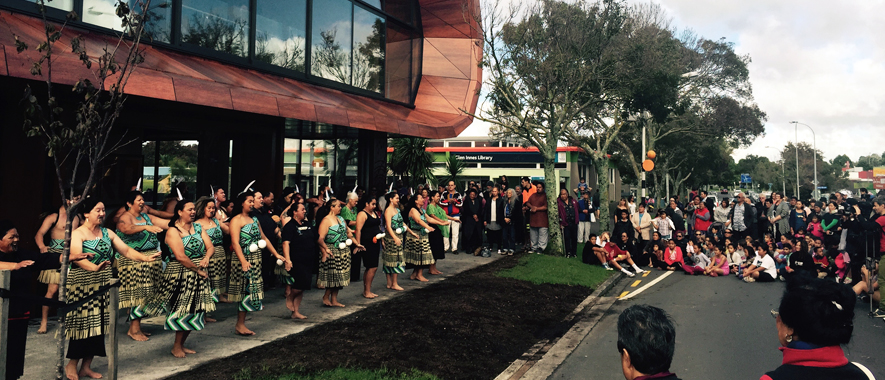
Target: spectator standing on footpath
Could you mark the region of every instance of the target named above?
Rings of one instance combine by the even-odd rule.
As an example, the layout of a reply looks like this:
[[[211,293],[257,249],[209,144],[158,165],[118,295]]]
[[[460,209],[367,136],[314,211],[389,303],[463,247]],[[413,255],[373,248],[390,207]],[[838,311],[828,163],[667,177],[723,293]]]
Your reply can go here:
[[[560,195],[557,199],[558,210],[564,245],[565,253],[565,257],[576,257],[578,238],[578,227],[579,219],[578,204],[569,194],[568,190],[564,188],[560,190]]]
[[[528,211],[526,205],[528,204],[530,197],[537,191],[532,181],[527,177],[523,177],[521,180],[522,188],[523,216],[523,225],[521,226],[524,238],[523,240],[526,250],[532,249],[530,229],[530,211]],[[529,234],[524,232],[529,231]]]
[[[579,187],[575,192],[580,194],[580,199],[578,202],[579,218],[577,238],[577,243],[583,243],[588,241],[592,228],[592,223],[596,222],[598,218],[596,214],[598,211],[593,202],[589,190],[581,192]]]
[[[644,211],[646,211],[645,204],[641,203],[637,205],[637,211],[631,218],[631,222],[635,231],[635,236],[638,241],[636,246],[644,247],[646,242],[651,238],[652,221],[653,217]]]
[[[773,205],[769,208],[768,215],[769,222],[771,223],[772,227],[773,236],[776,241],[780,239],[780,237],[789,233],[789,223],[788,219],[790,211],[789,203],[784,200],[782,194],[776,192],[772,193]]]
[[[499,189],[496,187],[492,187],[489,197],[484,206],[483,219],[484,217],[484,225],[489,249],[497,249],[498,254],[502,254],[502,238],[505,221],[505,200],[499,196]]]
[[[442,194],[440,202],[440,206],[445,210],[448,217],[452,222],[450,225],[449,237],[444,239],[445,252],[451,252],[458,255],[458,246],[460,235],[461,226],[460,219],[460,211],[463,204],[462,195],[455,190],[455,181],[449,181],[447,185],[447,191]]]
[[[746,203],[745,196],[743,193],[738,193],[735,204],[729,212],[727,221],[725,224],[725,229],[731,229],[733,234],[732,241],[739,240],[743,240],[748,235],[751,225],[756,218],[755,213],[755,208]]]
[[[548,226],[547,198],[544,187],[546,185],[540,181],[535,181],[535,191],[524,205],[525,210],[529,212],[529,221],[530,229],[531,249],[535,252],[539,254],[546,249],[548,241]]]
[[[729,215],[733,209],[729,203],[727,198],[725,198],[713,209],[714,217],[714,222],[719,223],[725,224],[729,219]]]
[[[673,321],[662,309],[647,305],[633,305],[622,312],[618,318],[617,329],[618,335],[617,344],[623,373],[626,380],[650,379],[663,380],[680,380],[677,376],[669,371],[675,351],[676,332]]]

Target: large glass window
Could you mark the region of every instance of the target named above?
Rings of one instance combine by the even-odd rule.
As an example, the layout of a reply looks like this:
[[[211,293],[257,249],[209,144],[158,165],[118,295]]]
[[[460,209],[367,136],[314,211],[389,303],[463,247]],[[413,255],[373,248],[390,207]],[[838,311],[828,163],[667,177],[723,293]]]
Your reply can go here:
[[[183,42],[238,56],[245,57],[249,54],[249,0],[182,0],[181,38]]]
[[[305,61],[306,11],[306,0],[259,0],[257,4],[256,21],[256,43],[255,60],[297,71],[303,72]]]
[[[383,43],[385,30],[385,23],[384,19],[358,6],[354,6],[353,53],[353,86],[379,93],[383,91],[383,73],[385,54]]]
[[[119,31],[123,31],[121,20],[116,14],[117,0],[84,0],[82,20],[87,23]],[[158,41],[167,43],[171,41],[171,28],[172,4],[171,0],[164,1],[152,1],[148,10],[147,24],[145,30],[152,41]],[[140,6],[138,0],[128,0],[129,7],[140,14]]]
[[[351,85],[352,30],[353,4],[348,0],[324,0],[322,5],[314,3],[313,16],[311,63],[311,74],[320,77]]]
[[[55,0],[50,2],[47,1],[45,4],[48,7],[54,8],[66,11],[73,11],[74,1],[72,0]],[[36,0],[27,0],[34,3],[38,2]]]

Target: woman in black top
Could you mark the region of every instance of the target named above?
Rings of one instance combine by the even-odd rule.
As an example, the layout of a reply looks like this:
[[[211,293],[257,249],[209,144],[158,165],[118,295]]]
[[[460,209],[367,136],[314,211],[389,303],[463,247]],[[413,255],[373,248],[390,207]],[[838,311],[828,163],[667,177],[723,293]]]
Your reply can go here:
[[[287,297],[287,305],[292,305],[292,319],[307,319],[298,311],[303,297],[303,292],[310,289],[313,270],[318,257],[317,244],[318,235],[314,226],[306,220],[306,209],[304,203],[298,203],[289,208],[289,212],[292,218],[285,226],[282,231],[284,264],[285,268],[294,281]]]
[[[356,225],[355,238],[365,247],[365,251],[361,254],[365,268],[364,281],[364,288],[363,297],[370,299],[376,298],[378,295],[371,292],[371,285],[376,273],[379,261],[381,242],[378,237],[382,231],[381,226],[381,219],[375,212],[377,201],[373,196],[364,195],[359,201],[357,205],[358,212],[356,220]],[[355,260],[353,264],[358,268],[359,262]]]
[[[22,291],[29,289],[31,280],[41,270],[52,270],[60,268],[60,253],[49,252],[42,254],[18,250],[19,234],[11,221],[0,221],[0,270],[11,270],[10,291],[17,296]],[[17,379],[23,375],[28,324],[31,305],[22,298],[12,297],[9,303],[7,347],[6,352],[6,379]],[[70,256],[71,261],[92,257],[92,254],[82,253]]]
[[[476,189],[468,189],[468,195],[464,200],[461,210],[462,232],[462,248],[468,253],[473,253],[475,257],[479,255],[482,244],[482,233],[483,217],[482,200],[478,198]]]

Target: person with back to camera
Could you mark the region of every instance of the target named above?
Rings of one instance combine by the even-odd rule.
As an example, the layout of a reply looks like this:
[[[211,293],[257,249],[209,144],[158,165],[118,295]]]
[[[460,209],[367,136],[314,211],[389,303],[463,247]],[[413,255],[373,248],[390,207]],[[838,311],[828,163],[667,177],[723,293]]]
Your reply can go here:
[[[780,349],[783,354],[783,361],[780,367],[763,375],[760,380],[800,379],[805,380],[828,379],[850,380],[875,379],[871,372],[861,364],[849,362],[840,346],[849,343],[853,330],[853,324],[856,296],[850,287],[830,281],[797,277],[788,283],[778,309],[771,312],[775,318]]]
[[[675,328],[672,320],[663,309],[647,305],[633,305],[622,312],[618,318],[617,329],[618,334],[617,345],[621,360],[622,370],[626,380],[680,380],[675,374],[669,372],[675,350]]]

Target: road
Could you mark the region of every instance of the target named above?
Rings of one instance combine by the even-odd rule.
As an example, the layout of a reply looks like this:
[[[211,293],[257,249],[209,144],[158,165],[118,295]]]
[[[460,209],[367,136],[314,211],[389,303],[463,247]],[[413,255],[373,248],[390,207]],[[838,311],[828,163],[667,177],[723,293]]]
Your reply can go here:
[[[784,287],[784,283],[744,283],[733,276],[712,278],[674,273],[636,294],[632,294],[666,273],[654,269],[647,277],[626,278],[613,288],[609,295],[626,297],[619,300],[548,379],[623,379],[616,343],[617,339],[616,324],[621,311],[633,304],[649,304],[666,310],[676,322],[677,344],[671,371],[683,379],[759,379],[761,375],[779,366],[782,358],[778,345],[776,327],[770,311],[778,306]],[[868,318],[869,304],[856,305],[854,337],[845,350],[849,360],[859,362],[871,369],[877,378],[885,378],[885,358],[877,353],[885,352],[885,320]]]

